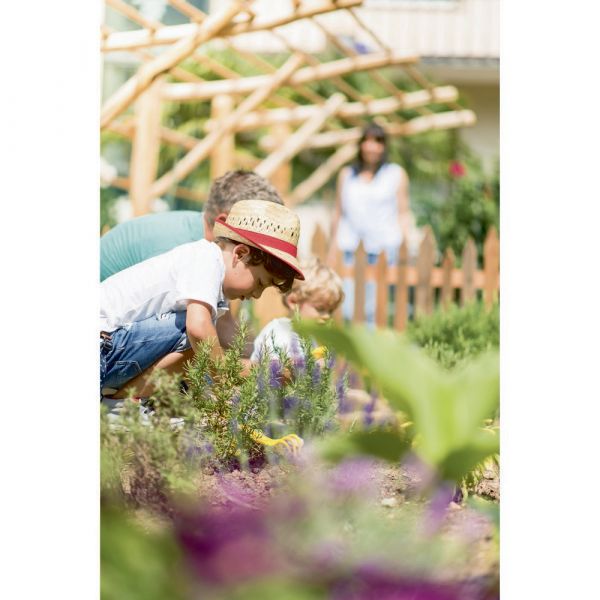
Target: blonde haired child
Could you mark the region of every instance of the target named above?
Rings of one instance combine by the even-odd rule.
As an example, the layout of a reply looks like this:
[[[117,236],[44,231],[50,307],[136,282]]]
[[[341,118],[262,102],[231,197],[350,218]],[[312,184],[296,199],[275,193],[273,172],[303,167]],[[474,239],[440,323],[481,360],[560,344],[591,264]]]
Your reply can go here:
[[[313,259],[302,264],[301,269],[306,279],[300,281],[295,279],[290,291],[283,295],[283,301],[293,317],[304,319],[315,319],[321,322],[327,321],[342,302],[344,297],[342,280],[333,269],[323,264],[317,259]],[[284,352],[293,357],[301,354],[301,346],[298,334],[293,330],[291,317],[275,318],[263,328],[255,339],[251,362],[258,362],[263,353],[267,352],[271,356],[275,358],[278,350]]]

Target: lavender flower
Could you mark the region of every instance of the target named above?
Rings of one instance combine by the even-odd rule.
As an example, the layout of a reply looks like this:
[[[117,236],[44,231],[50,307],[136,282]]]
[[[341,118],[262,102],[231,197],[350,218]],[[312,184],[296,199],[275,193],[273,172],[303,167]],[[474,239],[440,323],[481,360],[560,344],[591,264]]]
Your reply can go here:
[[[350,407],[348,405],[346,401],[346,397],[345,374],[345,370],[337,381],[336,384],[336,397],[338,401],[338,410],[341,415],[348,412]]]
[[[337,495],[341,497],[345,497],[350,494],[375,496],[376,490],[373,479],[374,461],[371,459],[363,457],[356,457],[358,458],[347,459],[332,469],[329,475],[328,482],[331,490]]]
[[[257,388],[259,396],[263,396],[265,392],[266,388],[265,380],[263,370],[264,369],[260,368],[257,377]]]
[[[283,397],[283,417],[288,418],[296,409],[299,403],[299,399],[295,396],[291,395]]]
[[[318,363],[314,365],[314,367],[312,371],[312,385],[315,387],[319,385],[321,378],[321,369],[319,364]]]
[[[373,415],[374,408],[377,400],[377,395],[375,392],[371,392],[371,399],[369,403],[364,407],[364,411],[363,422],[365,426],[369,426],[373,424],[374,420],[372,415]]]
[[[301,375],[305,372],[306,364],[305,358],[301,355],[299,355],[293,359],[293,364],[296,371],[297,375]]]
[[[443,523],[445,518],[448,506],[452,500],[454,492],[454,488],[447,484],[443,484],[438,487],[429,503],[425,516],[425,520],[423,524],[423,528],[425,535],[432,535],[437,532]]]
[[[326,364],[328,370],[334,369],[333,368],[335,364],[335,357],[334,353],[330,353],[329,357]]]
[[[281,364],[279,360],[271,360],[269,367],[269,384],[272,389],[277,389],[281,386],[282,382],[282,371]]]

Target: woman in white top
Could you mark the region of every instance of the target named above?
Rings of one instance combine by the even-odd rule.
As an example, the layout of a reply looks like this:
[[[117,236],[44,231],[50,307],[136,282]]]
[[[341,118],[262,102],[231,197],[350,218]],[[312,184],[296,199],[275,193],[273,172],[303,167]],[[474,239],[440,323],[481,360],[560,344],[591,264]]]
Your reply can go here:
[[[385,251],[389,264],[395,264],[402,241],[408,238],[413,218],[409,203],[409,182],[407,174],[402,167],[387,160],[387,144],[385,132],[379,125],[372,123],[364,129],[359,145],[358,158],[354,165],[342,169],[338,177],[335,211],[332,226],[332,237],[344,254],[344,264],[353,265],[354,254],[361,240],[366,251],[368,264],[375,264],[380,253]],[[352,319],[354,292],[352,279],[344,279],[345,300],[342,308],[344,319]],[[367,323],[374,324],[375,316],[375,284],[368,284],[366,289],[365,312]]]

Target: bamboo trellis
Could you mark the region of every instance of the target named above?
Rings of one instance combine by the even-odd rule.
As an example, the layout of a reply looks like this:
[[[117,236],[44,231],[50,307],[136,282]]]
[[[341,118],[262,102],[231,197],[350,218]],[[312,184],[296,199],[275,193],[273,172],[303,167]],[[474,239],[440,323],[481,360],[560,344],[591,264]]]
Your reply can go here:
[[[207,192],[185,186],[184,181],[203,161],[210,161],[211,180],[232,168],[251,168],[273,180],[286,203],[293,205],[306,201],[331,179],[340,168],[355,156],[361,129],[369,118],[377,117],[391,136],[406,136],[430,130],[469,126],[475,124],[475,114],[457,105],[458,91],[452,86],[434,86],[418,69],[418,56],[399,55],[386,46],[366,24],[359,10],[363,0],[277,0],[277,14],[270,13],[268,3],[251,0],[225,0],[213,4],[218,8],[209,16],[185,0],[167,0],[188,23],[169,26],[143,15],[129,0],[105,0],[107,11],[115,11],[138,28],[119,31],[103,25],[101,47],[104,54],[124,53],[141,62],[137,72],[105,101],[101,111],[101,128],[131,140],[132,149],[128,173],[121,173],[114,184],[128,190],[136,216],[149,212],[152,200],[168,192],[202,202]],[[167,127],[161,120],[162,103],[171,102],[210,103],[210,118],[204,121],[199,136]],[[291,43],[285,28],[302,21],[321,36],[342,57],[324,62]],[[311,176],[291,190],[291,160],[302,150],[330,147],[334,152]],[[269,35],[288,55],[282,66],[242,49],[238,36]],[[331,14],[351,19],[358,32],[375,43],[374,50],[360,53],[340,37],[328,19]],[[205,52],[210,48],[225,47],[261,73],[246,77]],[[259,146],[266,157],[248,155],[235,146],[235,135],[246,130],[260,133]],[[178,147],[183,154],[171,170],[157,178],[158,156],[164,144]],[[361,70],[373,81],[378,92],[376,97],[368,96],[354,87],[346,77]],[[380,71],[391,68],[405,73],[420,89],[408,92],[402,90]],[[185,68],[191,60],[210,72],[210,82]],[[338,90],[326,98],[313,86],[325,80]],[[307,104],[294,101],[284,91],[292,88]],[[408,119],[401,117],[405,110],[415,111],[419,116]]]

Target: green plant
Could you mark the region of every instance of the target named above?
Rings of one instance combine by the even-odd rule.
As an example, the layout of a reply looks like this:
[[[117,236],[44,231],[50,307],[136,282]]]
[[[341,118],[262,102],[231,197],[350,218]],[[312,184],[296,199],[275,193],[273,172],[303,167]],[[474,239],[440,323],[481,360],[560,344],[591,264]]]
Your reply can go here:
[[[276,358],[264,353],[257,366],[258,386],[263,388],[270,408],[269,434],[276,437],[284,433],[294,432],[302,437],[317,437],[335,428],[335,417],[337,409],[337,399],[336,390],[333,384],[333,373],[334,359],[327,350],[323,357],[317,360],[313,354],[313,343],[308,339],[301,339],[297,353],[291,358],[283,350],[275,349]]]
[[[186,369],[186,374],[189,385],[186,397],[195,410],[194,419],[206,432],[214,447],[214,455],[219,460],[227,461],[237,456],[240,451],[245,455],[252,455],[258,453],[259,449],[252,435],[253,431],[263,429],[267,422],[268,407],[258,383],[259,373],[256,368],[252,369],[249,375],[244,377],[241,359],[245,344],[247,329],[245,322],[242,322],[236,337],[222,358],[211,357],[212,345],[209,341],[201,343]]]
[[[499,305],[495,303],[489,311],[481,302],[473,302],[464,307],[452,305],[445,310],[437,310],[432,315],[420,316],[413,321],[409,322],[406,332],[408,339],[423,348],[427,354],[442,366],[448,368],[452,368],[467,359],[472,358],[487,350],[499,348]]]
[[[497,352],[490,351],[452,371],[442,369],[421,351],[410,346],[402,335],[390,330],[374,331],[358,326],[322,328],[315,323],[303,322],[295,325],[302,335],[313,336],[322,343],[345,356],[378,386],[384,396],[394,408],[403,411],[414,423],[415,451],[427,463],[436,469],[441,479],[458,482],[485,458],[498,452],[498,436],[483,430],[484,420],[492,417],[497,410],[499,395],[499,373]],[[401,434],[397,434],[399,451],[403,447]]]

